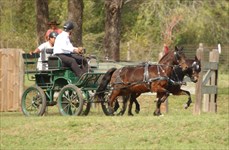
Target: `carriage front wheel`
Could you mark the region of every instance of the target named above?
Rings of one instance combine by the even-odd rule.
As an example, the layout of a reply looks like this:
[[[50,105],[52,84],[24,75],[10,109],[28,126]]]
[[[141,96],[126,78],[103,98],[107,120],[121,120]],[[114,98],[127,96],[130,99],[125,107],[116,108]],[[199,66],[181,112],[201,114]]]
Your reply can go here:
[[[83,97],[80,90],[77,86],[70,84],[65,86],[61,89],[61,90],[58,97],[58,101],[57,102],[60,113],[65,116],[80,115],[82,111],[84,102],[83,99]]]
[[[46,106],[46,97],[44,91],[39,87],[35,85],[30,87],[25,90],[22,96],[21,102],[21,106],[23,114],[27,116],[42,116],[44,114]]]

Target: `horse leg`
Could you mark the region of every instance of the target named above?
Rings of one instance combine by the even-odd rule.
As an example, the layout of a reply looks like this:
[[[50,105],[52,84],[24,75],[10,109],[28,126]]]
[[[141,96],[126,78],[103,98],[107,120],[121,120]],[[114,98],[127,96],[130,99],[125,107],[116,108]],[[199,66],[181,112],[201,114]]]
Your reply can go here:
[[[167,90],[161,99],[161,102],[163,102],[163,104],[168,97],[169,95],[169,92]]]
[[[191,96],[190,92],[185,90],[182,90],[181,88],[182,94],[184,92],[187,96],[188,94],[188,100],[184,106],[185,109],[187,109],[190,105],[192,103]]]
[[[134,93],[133,92],[130,96],[130,101],[128,109],[128,115],[129,115],[133,116],[132,109],[133,101],[135,103],[136,107],[135,112],[138,113],[139,113],[140,109],[140,106],[136,98],[139,96],[140,96],[140,94]]]
[[[129,98],[129,96],[123,96],[123,103],[122,110],[117,114],[119,115],[123,115],[125,112],[127,107],[127,103]]]
[[[135,99],[134,100],[133,94],[131,94],[130,99],[130,101],[128,109],[128,114],[129,116],[133,116],[132,110],[132,106]]]
[[[114,105],[113,107],[114,102],[116,99],[119,93],[120,92],[116,90],[115,93],[113,90],[112,92],[109,99],[108,104],[109,111],[111,115],[114,115]]]
[[[169,95],[169,93],[166,89],[165,92],[157,92],[157,98],[158,98],[156,102],[156,110],[154,112],[155,117],[156,116],[160,116],[161,114],[160,109],[161,103],[162,103],[166,100]]]
[[[138,114],[140,111],[140,105],[137,100],[136,98],[140,96],[140,94],[136,94],[134,100],[136,107],[135,112]]]
[[[185,90],[179,89],[179,91],[175,93],[172,94],[175,95],[187,95],[188,96],[188,100],[184,106],[185,109],[187,109],[190,105],[192,103],[191,96],[190,92]]]
[[[161,114],[160,109],[161,103],[162,103],[160,98],[159,98],[156,103],[156,110],[154,112],[154,116],[160,116]]]

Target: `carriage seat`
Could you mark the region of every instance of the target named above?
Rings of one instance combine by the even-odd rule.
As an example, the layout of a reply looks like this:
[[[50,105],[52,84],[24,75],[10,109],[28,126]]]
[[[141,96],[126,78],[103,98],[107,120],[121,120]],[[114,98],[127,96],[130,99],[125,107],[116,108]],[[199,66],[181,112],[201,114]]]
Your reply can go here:
[[[36,70],[29,70],[32,68],[36,68],[37,64],[37,59],[41,56],[37,53],[30,54],[28,53],[23,53],[22,56],[24,60],[24,67],[25,73],[29,74],[30,73],[36,73]]]
[[[46,53],[48,54],[52,54],[51,55],[53,56],[49,56],[48,59],[48,69],[52,69],[50,70],[57,69],[70,69],[70,67],[68,67],[62,63],[62,60],[57,56],[56,56],[52,55],[53,54],[53,49],[46,49]]]
[[[51,56],[49,57],[48,58],[48,69],[52,69],[50,70],[55,69],[70,69],[70,67],[68,67],[64,64],[63,64],[61,59],[57,56]]]

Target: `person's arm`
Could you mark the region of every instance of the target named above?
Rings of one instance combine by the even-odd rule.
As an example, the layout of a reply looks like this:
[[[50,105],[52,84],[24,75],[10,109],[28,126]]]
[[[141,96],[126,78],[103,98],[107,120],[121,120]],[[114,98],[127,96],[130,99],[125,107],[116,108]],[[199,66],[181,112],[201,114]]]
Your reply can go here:
[[[41,44],[38,48],[37,48],[33,51],[30,52],[31,56],[32,54],[33,53],[39,53],[44,50],[46,46],[45,47],[46,43]]]
[[[30,56],[31,55],[34,53],[40,53],[42,51],[38,48],[34,49],[36,50],[30,52]]]

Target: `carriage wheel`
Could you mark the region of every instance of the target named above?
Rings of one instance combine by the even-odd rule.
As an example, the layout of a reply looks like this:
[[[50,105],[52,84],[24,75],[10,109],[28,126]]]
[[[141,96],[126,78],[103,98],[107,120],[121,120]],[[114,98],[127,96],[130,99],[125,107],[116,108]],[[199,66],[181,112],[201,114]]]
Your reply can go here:
[[[86,102],[88,101],[84,102],[83,110],[81,114],[81,115],[86,116],[89,114],[91,106],[91,102]]]
[[[90,96],[88,91],[84,91],[83,93],[84,97],[83,95],[84,99],[83,110],[81,114],[83,116],[87,116],[89,114],[91,106],[91,102],[89,102]]]
[[[106,91],[104,97],[99,97],[99,101],[101,101],[102,111],[103,109],[104,114],[108,116],[112,115],[109,110],[108,103],[109,97],[109,93],[107,92]]]
[[[58,97],[58,107],[61,114],[65,116],[70,115],[68,116],[75,115],[80,115],[82,111],[83,107],[83,103],[84,103],[82,95],[80,89],[74,85],[69,84],[69,85],[64,86],[61,90]]]
[[[114,115],[123,115],[124,112],[122,112],[123,110],[123,106],[124,96],[121,96],[117,97],[117,98],[114,102],[114,112],[113,114],[110,112],[108,104],[109,96],[107,93],[101,100],[100,98],[102,109],[105,115],[109,116]],[[119,102],[119,107],[115,109],[115,105],[117,101],[118,104]],[[121,103],[123,104],[120,105],[120,103]]]
[[[42,116],[44,114],[46,106],[46,97],[44,92],[40,87],[36,86],[32,86],[25,90],[22,96],[21,102],[21,106],[23,114],[27,116]]]

